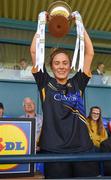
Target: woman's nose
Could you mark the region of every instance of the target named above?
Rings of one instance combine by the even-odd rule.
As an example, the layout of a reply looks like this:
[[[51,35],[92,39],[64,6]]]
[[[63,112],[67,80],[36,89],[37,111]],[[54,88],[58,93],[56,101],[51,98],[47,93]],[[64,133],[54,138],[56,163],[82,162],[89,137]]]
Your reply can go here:
[[[59,68],[64,68],[64,66],[61,62],[59,65]]]

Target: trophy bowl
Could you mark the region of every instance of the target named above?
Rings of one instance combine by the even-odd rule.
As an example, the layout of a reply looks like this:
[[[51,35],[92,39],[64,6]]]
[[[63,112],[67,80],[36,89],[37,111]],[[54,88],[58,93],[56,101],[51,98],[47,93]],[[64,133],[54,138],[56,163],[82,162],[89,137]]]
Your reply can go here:
[[[57,2],[53,2],[49,7],[47,11],[49,15],[48,22],[48,29],[50,34],[55,37],[59,37],[57,38],[65,36],[69,31],[70,27],[70,16],[71,12],[72,12],[70,7],[66,2],[60,1],[55,1]]]

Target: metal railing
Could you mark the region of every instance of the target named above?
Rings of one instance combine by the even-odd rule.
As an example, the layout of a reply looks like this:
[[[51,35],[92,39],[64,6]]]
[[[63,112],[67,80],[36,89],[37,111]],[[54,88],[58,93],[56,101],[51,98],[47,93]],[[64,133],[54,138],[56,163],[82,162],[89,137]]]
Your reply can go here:
[[[41,162],[72,162],[89,161],[111,161],[111,153],[82,153],[66,154],[52,154],[54,153],[48,154],[41,154],[37,153],[39,154],[29,155],[0,155],[0,164],[7,164],[5,163],[11,164],[16,163],[20,164],[29,163],[30,161],[30,163],[34,162],[32,163]]]
[[[84,162],[93,161],[97,161],[101,164],[99,165],[103,165],[103,162],[106,161],[111,161],[111,153],[101,153],[97,152],[99,153],[81,153],[65,154],[57,154],[53,153],[49,154],[39,154],[39,153],[35,155],[36,154],[26,155],[0,155],[0,164],[13,164],[15,163],[20,164],[31,163],[48,162],[75,162],[86,161]],[[104,173],[103,166],[100,166],[103,168],[100,168],[100,175],[102,176],[95,177],[91,177],[91,179],[111,179],[111,176],[104,176]],[[90,176],[89,178],[86,179],[90,179]]]

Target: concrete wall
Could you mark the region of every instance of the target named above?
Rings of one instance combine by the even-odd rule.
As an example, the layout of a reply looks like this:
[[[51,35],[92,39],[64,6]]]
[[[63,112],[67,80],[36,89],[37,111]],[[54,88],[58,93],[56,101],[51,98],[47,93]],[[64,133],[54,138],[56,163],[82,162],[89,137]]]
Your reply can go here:
[[[7,80],[3,80],[1,81],[0,82],[0,102],[3,102],[5,109],[5,115],[14,116],[19,116],[24,114],[22,103],[24,98],[27,97],[31,97],[35,102],[37,106],[37,112],[40,113],[41,113],[40,101],[38,92],[37,88],[37,84],[36,86],[35,81],[34,82],[24,81]]]
[[[107,118],[111,118],[111,87],[105,86],[87,86],[85,93],[85,102],[87,115],[89,112],[89,110],[91,106],[99,106],[102,110],[102,116]]]

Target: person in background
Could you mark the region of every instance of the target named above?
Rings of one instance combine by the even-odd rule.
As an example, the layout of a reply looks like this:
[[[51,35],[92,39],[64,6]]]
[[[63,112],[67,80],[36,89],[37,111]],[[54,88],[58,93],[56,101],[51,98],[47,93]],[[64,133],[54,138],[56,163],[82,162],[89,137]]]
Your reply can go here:
[[[91,72],[93,73],[91,74],[96,75],[102,75],[103,76],[104,75],[104,71],[105,65],[104,64],[100,62],[99,64],[98,62],[97,69]]]
[[[41,115],[37,114],[36,109],[36,107],[35,103],[32,98],[28,97],[25,97],[23,101],[23,107],[25,114],[20,117],[31,118],[35,118],[36,122],[36,133],[35,131],[36,135],[36,152],[39,152],[40,150],[39,144],[39,140],[41,132],[42,125],[43,121],[43,117]],[[36,163],[36,169],[40,176],[40,179],[44,177],[43,175],[44,173],[44,164],[42,163]]]
[[[38,54],[40,53],[36,51],[36,41],[37,33],[34,37],[31,46],[31,54],[33,66],[32,72],[38,87],[40,94],[42,104],[43,112],[43,125],[41,134],[40,139],[40,145],[41,153],[65,153],[69,154],[70,153],[91,152],[95,152],[94,147],[89,135],[87,126],[86,121],[85,112],[83,104],[83,94],[91,75],[90,68],[94,53],[92,43],[87,32],[84,31],[85,40],[85,44],[84,65],[83,72],[80,71],[75,74],[72,78],[68,79],[68,76],[71,70],[71,59],[69,55],[66,50],[58,48],[53,51],[50,57],[50,64],[52,71],[54,75],[54,78],[50,76],[47,71],[44,65],[44,72],[38,71],[38,67],[35,68],[36,59],[35,61],[36,52]],[[45,163],[44,168],[45,178],[54,178],[58,179],[62,178],[83,177],[95,176],[99,175],[97,163],[93,162],[75,162],[77,163],[69,162],[56,162],[54,163]]]
[[[93,75],[90,81],[90,84],[97,85],[103,85],[107,84],[108,78],[105,74],[104,71],[105,65],[104,64],[100,62],[99,64],[98,62],[97,69],[92,71],[92,75]]]
[[[0,102],[0,117],[3,117],[4,115],[4,107],[3,103]]]
[[[33,77],[31,72],[32,66],[29,66],[28,63],[25,58],[22,58],[20,61],[20,65],[21,69],[20,73],[20,77],[24,79],[32,79]]]
[[[41,131],[43,121],[43,117],[41,115],[37,114],[36,110],[36,106],[34,100],[33,102],[32,98],[28,97],[25,97],[23,101],[23,107],[25,114],[20,117],[31,118],[35,118],[36,122],[36,132],[37,146],[37,150],[38,152],[39,148],[38,144]]]
[[[87,117],[88,127],[89,133],[91,138],[93,142],[96,147],[100,147],[101,142],[107,139],[108,137],[107,131],[106,130],[103,124],[102,118],[101,111],[100,107],[96,106],[94,106],[90,108],[89,116]]]
[[[107,139],[103,141],[102,142],[100,145],[100,151],[106,153],[111,153],[111,121],[109,121],[107,125],[108,126],[109,134],[108,139]],[[106,176],[111,176],[111,161],[105,161],[103,162],[104,174]]]

